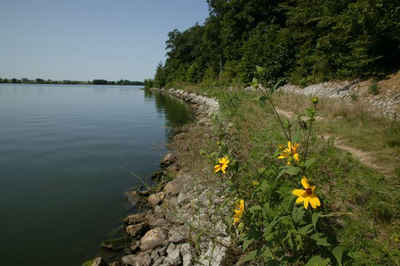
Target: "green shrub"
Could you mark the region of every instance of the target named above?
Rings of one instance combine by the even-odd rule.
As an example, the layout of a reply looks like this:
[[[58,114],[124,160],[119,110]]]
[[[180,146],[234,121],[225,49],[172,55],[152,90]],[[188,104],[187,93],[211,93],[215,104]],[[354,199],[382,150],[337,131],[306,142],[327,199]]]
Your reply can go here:
[[[378,95],[379,93],[380,88],[379,87],[376,81],[374,81],[373,84],[370,85],[368,89],[368,92],[372,95]]]

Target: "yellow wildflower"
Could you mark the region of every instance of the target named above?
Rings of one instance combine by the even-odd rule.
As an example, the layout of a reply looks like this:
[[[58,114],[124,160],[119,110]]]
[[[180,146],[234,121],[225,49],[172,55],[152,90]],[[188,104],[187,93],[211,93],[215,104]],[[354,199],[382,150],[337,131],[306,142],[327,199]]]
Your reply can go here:
[[[288,165],[290,165],[292,159],[297,162],[301,159],[300,158],[297,149],[298,151],[299,144],[296,143],[292,144],[291,141],[288,141],[288,143],[287,148],[284,148],[280,155],[279,154],[278,159],[288,159]]]
[[[214,166],[214,169],[215,173],[219,172],[219,170],[220,172],[221,170],[224,175],[226,173],[226,169],[228,166],[228,165],[230,162],[228,158],[229,157],[223,157],[218,160],[218,164]]]
[[[308,180],[304,175],[302,179],[301,178],[301,183],[304,188],[305,189],[293,189],[292,194],[298,197],[296,201],[296,205],[297,204],[305,203],[304,204],[305,209],[309,209],[308,208],[309,203],[313,209],[317,208],[317,207],[321,206],[320,200],[314,192],[316,187],[314,186],[310,186],[309,182],[308,184]]]
[[[253,186],[258,186],[260,184],[257,180],[253,180],[252,183]]]
[[[244,200],[240,200],[237,204],[235,211],[234,209],[234,213],[233,220],[234,218],[233,225],[237,225],[235,224],[239,223],[244,211]]]

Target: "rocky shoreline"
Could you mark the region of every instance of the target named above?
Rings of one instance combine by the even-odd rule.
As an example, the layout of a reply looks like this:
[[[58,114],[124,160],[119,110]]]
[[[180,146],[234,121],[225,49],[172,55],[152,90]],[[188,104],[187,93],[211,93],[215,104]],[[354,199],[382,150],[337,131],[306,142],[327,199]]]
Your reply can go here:
[[[117,260],[108,263],[100,257],[84,265],[107,265],[114,266],[131,265],[140,266],[159,265],[164,266],[181,265],[185,266],[194,265],[222,265],[231,242],[231,238],[227,231],[227,227],[223,220],[222,214],[230,212],[223,203],[225,199],[223,194],[224,186],[221,182],[217,185],[209,186],[200,180],[189,171],[182,169],[177,155],[173,153],[168,153],[161,162],[161,170],[156,176],[162,180],[172,172],[174,177],[171,181],[158,184],[156,191],[131,191],[127,192],[128,199],[135,204],[141,202],[150,207],[144,212],[130,215],[124,219],[124,228],[130,247],[124,249],[124,255]],[[190,105],[194,112],[196,120],[195,125],[199,125],[212,128],[212,118],[219,115],[219,105],[216,100],[180,90],[171,89],[167,90],[157,90],[158,92],[165,93],[182,100]],[[176,135],[175,139],[185,139],[184,133]],[[112,243],[107,243],[104,247],[113,249]]]

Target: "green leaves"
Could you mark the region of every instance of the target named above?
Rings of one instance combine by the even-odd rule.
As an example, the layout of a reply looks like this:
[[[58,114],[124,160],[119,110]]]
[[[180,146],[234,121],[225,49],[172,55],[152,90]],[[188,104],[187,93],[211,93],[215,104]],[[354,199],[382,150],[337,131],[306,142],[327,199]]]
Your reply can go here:
[[[253,261],[255,261],[257,257],[257,250],[255,250],[250,252],[239,260],[236,265],[242,265],[246,262]]]
[[[325,259],[320,256],[314,256],[307,262],[306,266],[325,266],[329,265],[330,261],[329,259]]]
[[[315,240],[317,245],[327,247],[331,246],[330,245],[327,240],[327,237],[323,236],[325,235],[321,233],[316,233],[311,236],[311,239]]]
[[[308,159],[304,164],[304,166],[307,170],[308,169],[316,162],[316,159],[314,158],[310,158],[312,159]]]
[[[314,230],[317,230],[317,223],[319,219],[320,216],[319,213],[315,212],[317,213],[313,213],[312,218],[312,225],[314,226]]]
[[[287,166],[283,168],[279,175],[280,176],[284,174],[287,174],[291,176],[295,176],[299,175],[300,171],[301,173],[301,168],[293,166]]]
[[[339,246],[335,247],[332,251],[332,255],[333,254],[339,266],[343,265],[342,264],[342,260],[345,249],[343,246]]]
[[[305,211],[303,207],[294,207],[292,212],[292,216],[293,220],[296,224],[304,224]]]

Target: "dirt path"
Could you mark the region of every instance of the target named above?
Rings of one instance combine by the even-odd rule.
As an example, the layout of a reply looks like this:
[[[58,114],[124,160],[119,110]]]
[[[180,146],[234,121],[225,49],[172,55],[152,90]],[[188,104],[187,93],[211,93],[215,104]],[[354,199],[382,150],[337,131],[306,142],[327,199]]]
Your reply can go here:
[[[357,158],[360,162],[366,166],[376,170],[386,176],[390,174],[385,170],[385,168],[380,166],[373,163],[373,159],[374,157],[372,153],[366,152],[347,145],[345,144],[343,140],[336,136],[330,135],[322,135],[318,137],[320,137],[326,140],[331,139],[329,138],[334,138],[333,143],[337,148],[348,152],[351,153],[353,157]],[[277,110],[278,114],[282,115],[288,118],[288,119],[292,119],[296,116],[293,112],[287,111],[277,108]],[[317,120],[322,120],[323,118],[318,116]]]

